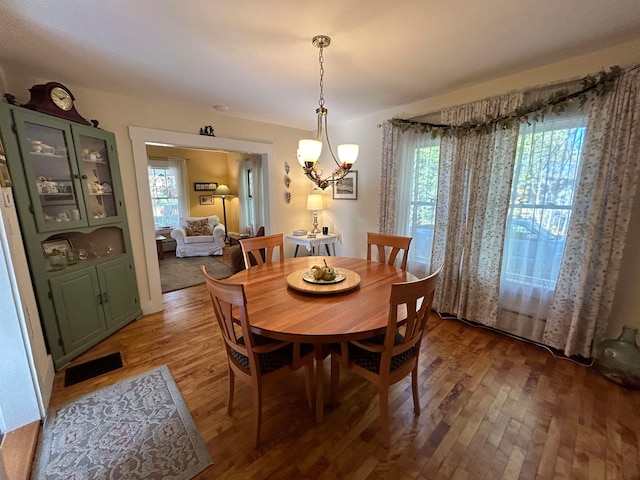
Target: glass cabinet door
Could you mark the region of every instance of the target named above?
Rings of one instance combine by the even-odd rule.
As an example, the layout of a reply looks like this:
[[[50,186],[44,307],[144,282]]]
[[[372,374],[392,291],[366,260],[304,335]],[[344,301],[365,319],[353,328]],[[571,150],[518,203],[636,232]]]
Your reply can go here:
[[[95,128],[72,125],[72,130],[77,148],[78,163],[81,176],[89,225],[101,225],[111,223],[118,220],[122,203],[119,199],[119,192],[114,185],[113,177],[119,175],[117,169],[117,157],[111,152],[115,152],[113,138],[110,133]]]
[[[16,115],[16,124],[20,135],[26,176],[34,214],[39,231],[54,231],[79,226],[86,225],[86,220],[72,138],[68,123],[55,120],[47,121],[48,125],[43,125],[39,118],[33,118],[27,113]]]

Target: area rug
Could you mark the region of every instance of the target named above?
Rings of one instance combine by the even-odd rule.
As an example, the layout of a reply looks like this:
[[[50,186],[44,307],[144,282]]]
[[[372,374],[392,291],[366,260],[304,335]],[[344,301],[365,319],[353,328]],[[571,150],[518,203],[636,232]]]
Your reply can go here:
[[[205,444],[198,431],[167,367],[163,366],[143,374],[83,396],[64,405],[49,409],[40,437],[32,480],[143,479],[165,479],[184,480],[191,479],[212,463]]]
[[[223,279],[233,275],[233,268],[225,263],[222,256],[189,257],[177,258],[172,254],[165,254],[165,258],[159,262],[162,292],[164,293],[185,288],[196,285],[205,283],[204,277],[200,271],[200,265],[205,265],[208,274],[216,279]]]

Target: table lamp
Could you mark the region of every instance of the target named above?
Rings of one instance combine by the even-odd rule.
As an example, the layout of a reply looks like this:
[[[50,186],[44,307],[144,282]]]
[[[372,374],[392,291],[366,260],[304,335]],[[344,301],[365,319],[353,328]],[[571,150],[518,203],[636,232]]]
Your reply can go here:
[[[213,194],[213,196],[222,198],[223,210],[223,215],[225,230],[225,244],[228,240],[228,234],[227,236],[228,226],[226,216],[225,197],[234,196],[234,195],[227,185],[223,184],[219,184]]]
[[[322,195],[318,194],[310,194],[307,198],[307,210],[313,210],[313,229],[310,233],[315,234],[320,233],[320,230],[318,228],[317,211],[323,209],[323,200]]]

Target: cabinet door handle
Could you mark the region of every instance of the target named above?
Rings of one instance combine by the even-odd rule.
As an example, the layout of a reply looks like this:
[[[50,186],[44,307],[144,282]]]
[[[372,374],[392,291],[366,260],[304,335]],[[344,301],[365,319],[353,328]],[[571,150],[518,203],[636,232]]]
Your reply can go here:
[[[104,303],[108,303],[109,299],[107,291],[106,293],[105,291],[102,295],[103,304]]]
[[[99,293],[96,297],[97,304],[101,305],[103,304],[102,299],[102,295],[100,294]]]
[[[81,176],[82,179],[87,179],[88,177],[88,176],[84,174],[82,175]]]
[[[78,174],[74,174],[73,177],[77,179],[80,179],[80,175]]]

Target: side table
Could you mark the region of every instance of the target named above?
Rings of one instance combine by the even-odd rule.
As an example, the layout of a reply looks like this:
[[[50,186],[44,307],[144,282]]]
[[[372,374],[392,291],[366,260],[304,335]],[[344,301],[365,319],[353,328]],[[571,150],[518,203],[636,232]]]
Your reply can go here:
[[[245,239],[247,238],[251,238],[251,235],[247,234],[243,234],[235,232],[229,232],[228,235],[229,241],[229,245],[231,246],[235,245],[239,245],[239,240]]]
[[[299,246],[304,246],[311,255],[319,255],[322,245],[324,245],[326,249],[327,255],[331,256],[331,252],[329,246],[333,245],[333,254],[335,257],[335,243],[339,241],[339,236],[336,234],[329,234],[325,235],[321,234],[317,234],[315,238],[310,238],[307,236],[300,236],[288,235],[284,237],[284,242],[295,244],[296,248],[294,256],[297,256]]]

